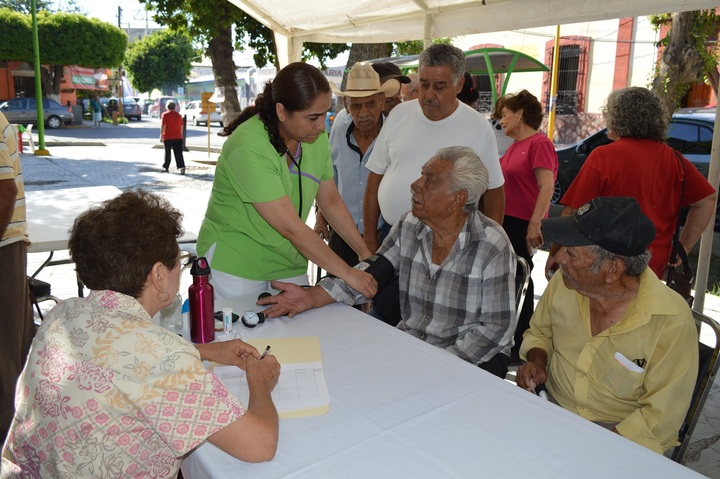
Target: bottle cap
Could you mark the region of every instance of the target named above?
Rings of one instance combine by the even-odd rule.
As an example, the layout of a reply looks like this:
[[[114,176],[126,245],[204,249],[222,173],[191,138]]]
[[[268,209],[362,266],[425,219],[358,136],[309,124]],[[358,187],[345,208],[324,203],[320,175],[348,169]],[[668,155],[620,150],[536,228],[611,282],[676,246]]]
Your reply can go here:
[[[190,272],[192,276],[209,276],[211,270],[209,265],[205,257],[199,257],[193,261],[192,267]]]

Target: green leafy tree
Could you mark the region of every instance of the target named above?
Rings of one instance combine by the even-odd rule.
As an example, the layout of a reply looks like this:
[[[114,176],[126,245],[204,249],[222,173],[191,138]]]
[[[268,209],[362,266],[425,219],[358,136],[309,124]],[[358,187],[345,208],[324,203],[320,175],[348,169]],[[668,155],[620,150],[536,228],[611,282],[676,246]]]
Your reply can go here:
[[[70,13],[78,13],[83,14],[86,12],[77,4],[77,0],[65,0],[60,2],[57,8],[54,8],[55,1],[47,0],[36,0],[36,7],[38,12],[42,10]],[[32,0],[0,0],[0,8],[5,8],[22,13],[31,13],[32,5]]]
[[[43,11],[38,14],[38,34],[40,47],[41,77],[45,96],[58,96],[65,65],[76,65],[94,68],[111,67],[119,65],[123,58],[127,43],[127,36],[122,30],[108,23],[78,14],[59,13],[53,14]],[[0,60],[34,62],[31,15],[0,8]]]
[[[183,33],[167,30],[156,32],[130,44],[127,51],[124,64],[127,69],[133,87],[142,92],[148,92],[158,88],[168,95],[179,85],[184,85],[192,67],[191,60],[196,54],[188,37]]]
[[[0,8],[5,8],[22,13],[30,14],[32,10],[32,0],[0,0]],[[36,5],[37,11],[45,10],[52,11],[53,1],[49,0],[36,0]]]
[[[694,83],[707,82],[713,89],[717,97],[719,81],[717,43],[720,18],[713,10],[704,10],[668,14],[651,17],[652,23],[658,28],[664,24],[672,25],[666,36],[660,43],[664,48],[651,88],[660,98],[670,115],[678,108],[682,99]]]
[[[414,41],[397,42],[393,44],[393,56],[406,56],[420,54],[424,50],[423,41],[419,40],[412,40]],[[451,44],[451,38],[439,38],[431,40],[433,44]]]
[[[276,64],[277,59],[275,41],[272,31],[226,0],[138,0],[145,5],[147,10],[155,12],[153,19],[158,23],[178,31],[187,30],[192,38],[205,50],[205,54],[211,59],[216,86],[225,88],[225,100],[222,104],[222,108],[225,124],[236,117],[241,110],[237,95],[237,79],[232,55],[235,49],[242,50],[248,46],[254,49],[256,66],[261,67],[271,63]],[[325,61],[334,57],[348,48],[346,44],[333,45],[306,43],[303,50],[303,59],[316,57],[323,66]]]

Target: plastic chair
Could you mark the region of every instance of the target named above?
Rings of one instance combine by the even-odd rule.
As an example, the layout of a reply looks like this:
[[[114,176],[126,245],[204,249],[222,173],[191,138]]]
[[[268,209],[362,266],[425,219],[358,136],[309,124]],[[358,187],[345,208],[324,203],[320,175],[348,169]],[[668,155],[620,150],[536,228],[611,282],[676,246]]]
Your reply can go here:
[[[35,148],[32,133],[33,124],[28,124],[25,130],[25,135],[27,135],[28,142],[30,146],[31,150],[32,154],[33,153],[35,152]]]
[[[680,463],[690,442],[691,437],[720,366],[719,356],[720,352],[720,327],[715,320],[697,311],[692,310],[699,333],[701,324],[707,324],[715,336],[715,346],[711,347],[699,342],[699,355],[698,374],[690,406],[678,435],[679,446],[674,449],[671,455],[672,460]]]
[[[516,324],[519,319],[529,284],[530,278],[530,271],[528,263],[523,257],[516,256],[518,266],[516,271],[515,284],[516,310],[515,317]]]

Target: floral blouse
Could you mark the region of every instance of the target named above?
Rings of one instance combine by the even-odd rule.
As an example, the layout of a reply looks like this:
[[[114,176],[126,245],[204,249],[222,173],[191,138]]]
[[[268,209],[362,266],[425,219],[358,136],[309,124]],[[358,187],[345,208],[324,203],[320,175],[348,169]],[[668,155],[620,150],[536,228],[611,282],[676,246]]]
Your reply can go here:
[[[42,324],[35,338],[16,391],[16,414],[2,454],[2,477],[73,477],[176,478],[182,457],[200,444],[209,436],[245,414],[245,408],[202,363],[198,352],[190,343],[152,322],[148,314],[134,298],[111,291],[92,291],[88,298],[75,298],[59,304]]]

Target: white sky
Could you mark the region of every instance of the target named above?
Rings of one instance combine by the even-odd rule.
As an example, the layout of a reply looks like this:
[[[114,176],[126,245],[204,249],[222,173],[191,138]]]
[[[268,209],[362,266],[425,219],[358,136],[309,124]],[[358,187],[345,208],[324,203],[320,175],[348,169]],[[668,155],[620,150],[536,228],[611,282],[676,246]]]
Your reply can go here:
[[[118,7],[122,8],[121,28],[146,28],[146,13],[144,9],[145,5],[140,3],[136,0],[77,0],[77,5],[86,12],[88,16],[98,18],[114,25],[118,25]],[[157,26],[152,20],[152,16],[151,12],[147,12],[147,26],[151,28]],[[64,4],[66,0],[55,0],[56,5],[60,6]]]

